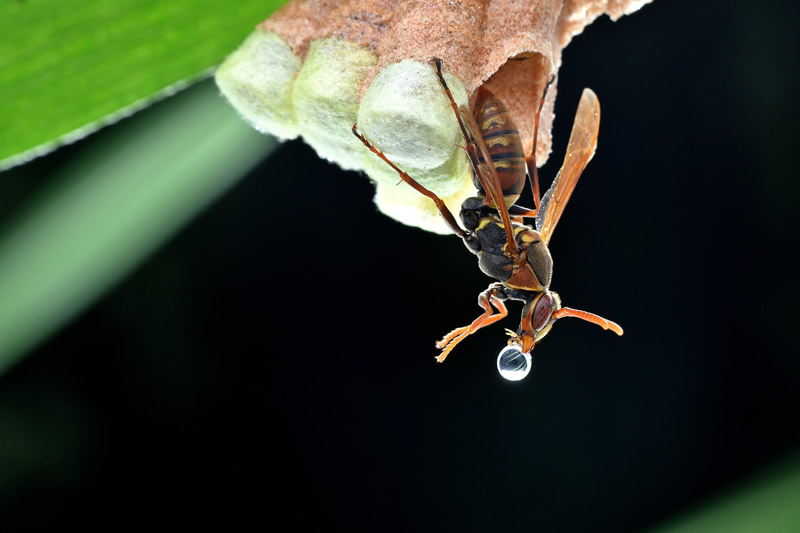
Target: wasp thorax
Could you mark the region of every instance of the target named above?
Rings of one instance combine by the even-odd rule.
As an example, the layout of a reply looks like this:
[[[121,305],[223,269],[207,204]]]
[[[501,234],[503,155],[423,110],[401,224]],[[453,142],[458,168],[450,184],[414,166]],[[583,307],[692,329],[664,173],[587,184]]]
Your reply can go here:
[[[552,257],[548,248],[542,240],[536,240],[528,245],[526,252],[527,260],[534,272],[539,282],[543,288],[547,288],[551,284],[553,264]]]

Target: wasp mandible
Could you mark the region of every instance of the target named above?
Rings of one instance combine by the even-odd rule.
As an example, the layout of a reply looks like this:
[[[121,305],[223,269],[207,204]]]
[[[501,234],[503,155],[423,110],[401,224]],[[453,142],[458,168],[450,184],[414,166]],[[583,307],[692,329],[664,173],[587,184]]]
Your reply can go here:
[[[562,306],[559,296],[549,289],[552,276],[552,259],[547,245],[580,176],[595,152],[599,129],[600,108],[598,98],[591,89],[584,89],[576,114],[564,161],[549,190],[540,199],[537,167],[535,157],[539,118],[551,80],[545,87],[535,116],[532,148],[528,154],[524,153],[518,130],[504,104],[486,88],[480,86],[472,112],[466,107],[457,105],[443,76],[441,60],[435,57],[432,61],[438,79],[450,102],[465,140],[465,149],[471,162],[477,195],[462,202],[460,217],[463,229],[441,199],[399,168],[365,138],[354,124],[352,131],[368,149],[392,167],[406,183],[433,201],[449,227],[478,258],[479,267],[486,275],[497,280],[479,295],[478,303],[484,312],[470,324],[453,330],[435,344],[442,352],[435,358],[441,363],[458,343],[474,332],[507,316],[506,300],[523,301],[521,321],[516,333],[508,330],[509,344],[498,356],[498,370],[508,379],[516,380],[526,376],[530,368],[530,351],[549,331],[556,320],[567,317],[579,318],[621,335],[623,331],[619,325],[592,313]],[[527,180],[531,185],[535,207],[531,209],[516,205]],[[535,228],[522,223],[525,218],[534,218]]]

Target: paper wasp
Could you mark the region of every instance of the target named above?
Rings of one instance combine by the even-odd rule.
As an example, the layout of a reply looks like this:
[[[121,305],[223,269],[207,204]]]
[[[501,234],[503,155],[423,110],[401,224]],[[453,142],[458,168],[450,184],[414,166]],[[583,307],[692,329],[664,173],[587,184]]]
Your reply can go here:
[[[524,153],[519,133],[503,103],[484,87],[479,87],[472,113],[466,106],[458,107],[442,74],[440,58],[432,61],[438,79],[452,106],[466,143],[464,147],[471,161],[477,196],[464,200],[460,211],[461,227],[442,200],[399,168],[353,127],[353,132],[367,148],[393,168],[406,183],[433,201],[449,227],[478,258],[479,266],[484,273],[497,280],[479,295],[478,304],[485,311],[469,325],[455,329],[443,337],[436,345],[442,351],[436,360],[442,362],[458,343],[481,328],[492,324],[507,316],[506,299],[524,302],[519,328],[514,332],[507,330],[511,338],[498,358],[498,370],[508,379],[519,380],[530,371],[530,351],[549,331],[556,320],[566,317],[580,318],[622,335],[623,331],[619,325],[594,314],[562,306],[559,296],[549,289],[552,275],[552,259],[547,245],[580,176],[595,152],[599,129],[600,106],[597,97],[589,88],[584,90],[576,114],[563,165],[549,190],[540,198],[535,156],[539,119],[549,84],[544,89],[534,121],[533,147],[528,155]],[[533,210],[516,205],[527,180],[530,184],[535,204]],[[535,218],[535,229],[522,223],[524,218]]]

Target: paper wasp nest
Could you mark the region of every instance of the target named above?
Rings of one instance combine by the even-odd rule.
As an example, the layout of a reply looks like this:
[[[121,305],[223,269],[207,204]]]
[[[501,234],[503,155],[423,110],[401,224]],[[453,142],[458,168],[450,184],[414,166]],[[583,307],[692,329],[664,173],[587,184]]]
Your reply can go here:
[[[650,0],[433,0],[422,2],[402,0],[294,0],[263,22],[219,68],[215,78],[221,90],[243,117],[260,130],[286,140],[301,136],[323,157],[347,169],[363,170],[377,183],[376,203],[382,212],[404,223],[440,233],[449,233],[432,202],[400,181],[396,173],[370,152],[350,132],[354,122],[375,146],[423,185],[437,193],[456,214],[463,199],[475,193],[465,152],[456,146],[464,143],[451,107],[428,61],[435,56],[442,59],[446,78],[457,102],[466,105],[469,97],[482,83],[504,101],[518,125],[526,150],[531,146],[534,114],[545,84],[560,69],[562,49],[596,17],[606,13],[614,20],[637,9]],[[551,87],[542,115],[537,146],[537,162],[542,165],[549,153],[555,87]]]

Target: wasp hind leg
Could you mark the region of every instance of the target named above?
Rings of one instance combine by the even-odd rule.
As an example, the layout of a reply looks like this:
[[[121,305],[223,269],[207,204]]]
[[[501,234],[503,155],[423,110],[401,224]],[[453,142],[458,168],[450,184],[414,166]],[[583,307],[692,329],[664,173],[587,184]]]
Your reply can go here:
[[[437,362],[443,362],[456,345],[468,336],[480,329],[496,322],[507,316],[508,312],[503,300],[507,298],[503,290],[503,285],[499,283],[494,283],[479,295],[478,304],[485,311],[468,326],[457,328],[446,335],[436,343],[436,347],[443,351],[436,358]],[[496,313],[492,308],[496,308]]]

